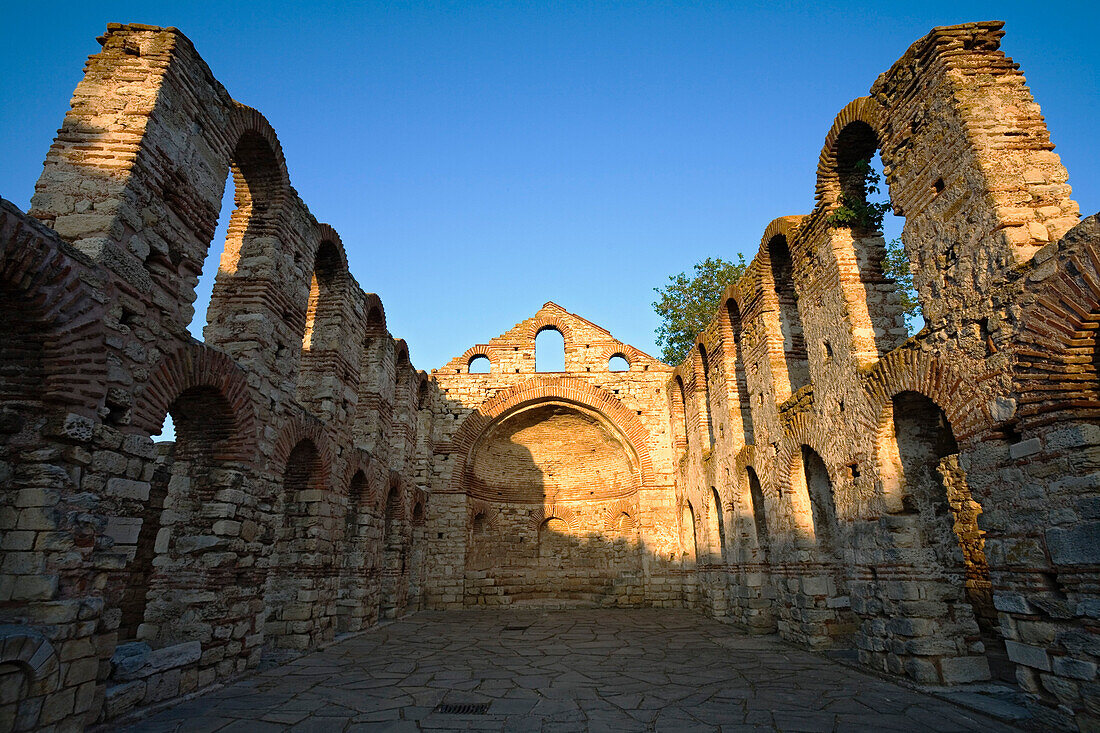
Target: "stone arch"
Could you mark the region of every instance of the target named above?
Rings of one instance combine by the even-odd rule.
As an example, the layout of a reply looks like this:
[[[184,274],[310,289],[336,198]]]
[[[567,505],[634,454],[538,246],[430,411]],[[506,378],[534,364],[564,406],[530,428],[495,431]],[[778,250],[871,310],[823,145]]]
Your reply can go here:
[[[182,346],[173,353],[162,358],[150,380],[135,402],[133,421],[135,427],[151,435],[159,433],[170,407],[179,396],[190,390],[210,387],[222,396],[232,411],[235,420],[229,440],[225,441],[215,459],[251,464],[255,457],[258,426],[252,396],[245,374],[229,356],[204,345],[193,342]]]
[[[0,686],[5,693],[0,701],[0,720],[9,722],[16,719],[20,706],[27,706],[29,698],[40,698],[55,691],[60,681],[60,666],[58,654],[45,636],[30,626],[0,624]]]
[[[983,381],[984,366],[980,363],[969,363],[959,370],[915,349],[900,349],[885,355],[863,379],[863,388],[867,399],[862,411],[855,416],[864,435],[875,436],[882,434],[884,410],[893,397],[902,392],[911,391],[929,398],[943,409],[954,430],[956,439],[961,443],[988,429],[992,421],[985,399],[975,386]]]
[[[826,137],[819,159],[815,192],[816,201],[827,206],[833,205],[838,199],[843,190],[841,166],[842,161],[838,160],[838,150],[841,138],[846,130],[851,131],[853,126],[861,123],[867,127],[876,140],[882,140],[882,121],[886,113],[879,103],[868,97],[860,97],[847,104],[837,115]]]
[[[544,314],[532,319],[527,328],[524,338],[533,344],[537,336],[540,332],[549,328],[555,329],[561,333],[567,349],[573,341],[573,331],[567,320],[560,315],[548,314]]]
[[[483,358],[487,360],[489,364],[489,371],[484,373],[491,373],[494,367],[493,358],[493,351],[488,345],[480,344],[469,348],[464,353],[460,359],[465,365],[467,373],[479,373],[477,372],[471,372],[470,368],[475,360],[479,358]]]
[[[605,507],[603,527],[606,532],[611,533],[624,531],[624,515],[628,521],[626,531],[632,531],[638,526],[637,515],[637,509],[634,503],[621,499]]]
[[[670,381],[667,392],[669,397],[671,430],[674,445],[682,451],[686,450],[689,444],[690,436],[687,413],[687,392],[682,377],[677,372]]]
[[[300,443],[310,442],[317,453],[317,461],[320,472],[318,480],[328,487],[331,467],[334,463],[332,447],[324,428],[324,424],[311,416],[291,417],[280,431],[274,446],[271,465],[274,471],[280,475],[285,471],[291,453]]]
[[[805,477],[804,446],[820,457],[830,454],[820,442],[820,437],[827,434],[819,422],[811,413],[801,412],[792,419],[785,430],[776,464],[780,469],[777,482],[778,505],[788,513],[792,522],[791,529],[808,541],[816,543],[822,539],[815,516],[812,496],[806,480],[796,480],[800,475]],[[822,459],[831,483],[830,490],[835,492],[836,483],[831,478],[836,472],[828,470],[826,460]]]
[[[93,297],[90,289],[81,279],[82,267],[45,228],[18,217],[10,216],[6,209],[0,209],[0,241],[6,245],[0,252],[0,300],[5,314],[3,354],[5,364],[34,361],[22,387],[6,378],[0,386],[0,399],[7,401],[31,396],[46,403],[63,405],[70,411],[92,418],[107,396],[107,368],[104,341],[104,306]]]
[[[575,512],[567,506],[554,504],[548,504],[538,508],[532,509],[529,516],[528,523],[533,533],[537,534],[540,528],[548,521],[552,519],[559,519],[568,526],[570,535],[577,535],[581,530],[581,521]]]
[[[751,445],[756,441],[752,413],[752,402],[748,384],[744,346],[744,331],[742,319],[742,312],[736,298],[728,296],[725,300],[725,318],[718,319],[723,327],[723,342],[728,347],[724,350],[728,365],[727,373],[733,373],[733,379],[727,379],[727,383],[735,386],[737,394],[735,398],[741,423],[743,441],[745,445]]]
[[[1100,313],[1100,217],[1092,216],[1070,231],[1059,245],[1063,252],[1057,270],[1041,284],[1044,296],[1024,305],[1021,321],[1023,326],[1015,352],[1018,362],[1014,374],[1014,386],[1019,403],[1016,414],[1020,420],[1022,432],[1052,421],[1100,422],[1100,345],[1097,338]]]
[[[486,528],[494,532],[499,532],[502,528],[501,520],[499,510],[488,502],[478,499],[471,499],[468,504],[467,511],[467,526],[472,527],[475,519],[479,516],[483,516]]]
[[[707,442],[704,447],[705,451],[715,444],[716,436],[712,414],[713,407],[711,403],[709,354],[702,340],[698,340],[695,345],[692,361],[694,382],[697,385],[702,384],[703,390],[694,390],[701,403],[701,409],[700,428],[705,427]]]
[[[797,223],[796,217],[782,217],[767,225],[759,254],[763,282],[767,283],[765,302],[774,303],[774,321],[769,322],[766,329],[767,335],[769,360],[775,384],[777,402],[783,402],[793,393],[810,384],[809,362],[804,329],[799,306],[799,296],[794,278],[794,256],[790,245],[796,240],[788,235]]]
[[[378,336],[387,333],[386,317],[383,303],[380,297],[373,293],[364,293],[364,313],[366,314],[364,327],[367,336]]]
[[[316,243],[312,248],[311,281],[309,297],[307,304],[302,349],[307,352],[316,349],[335,349],[341,340],[346,313],[345,300],[351,278],[348,267],[346,252],[338,233],[328,224],[317,224],[314,236]]]
[[[456,463],[452,471],[451,488],[456,491],[462,491],[466,481],[468,463],[479,438],[496,419],[517,408],[538,402],[557,400],[585,407],[597,413],[623,434],[638,460],[641,486],[653,484],[653,463],[649,448],[649,434],[635,413],[627,409],[616,397],[605,390],[582,380],[569,377],[534,377],[514,387],[499,392],[466,417],[449,442],[440,446],[439,452],[455,455]]]

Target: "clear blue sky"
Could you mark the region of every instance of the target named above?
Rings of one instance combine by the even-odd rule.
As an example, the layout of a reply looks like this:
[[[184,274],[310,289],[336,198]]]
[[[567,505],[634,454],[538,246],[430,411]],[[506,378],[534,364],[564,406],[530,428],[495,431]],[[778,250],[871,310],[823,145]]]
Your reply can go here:
[[[185,32],[233,97],[264,112],[280,136],[293,183],[315,215],[341,232],[353,273],[364,288],[383,297],[392,333],[408,340],[415,365],[429,370],[524,319],[549,299],[606,327],[619,338],[654,354],[653,288],[706,256],[753,255],[766,224],[778,215],[806,213],[812,208],[816,159],[834,115],[851,99],[866,94],[876,77],[932,26],[994,18],[1008,21],[1004,49],[1021,64],[1044,113],[1084,214],[1100,210],[1100,62],[1096,53],[1100,3],[919,3],[843,2],[813,8],[794,3],[270,3],[8,3],[4,10],[5,42],[0,47],[0,195],[25,208],[86,57],[99,49],[95,39],[111,21],[175,25]],[[206,263],[207,282],[217,263],[213,256]]]

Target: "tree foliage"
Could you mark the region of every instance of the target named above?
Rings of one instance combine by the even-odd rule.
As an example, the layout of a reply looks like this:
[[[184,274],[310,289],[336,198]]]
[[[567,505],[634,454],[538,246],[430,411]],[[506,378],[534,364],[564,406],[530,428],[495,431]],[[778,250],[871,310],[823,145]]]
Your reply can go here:
[[[888,201],[877,202],[867,201],[871,195],[879,193],[879,177],[876,171],[871,167],[870,160],[858,160],[851,168],[851,189],[841,193],[838,200],[838,206],[826,219],[831,226],[875,230],[881,229],[884,215],[891,208]]]
[[[897,292],[903,312],[906,324],[910,334],[914,333],[918,326],[923,326],[923,319],[918,301],[909,260],[905,252],[901,238],[896,238],[887,242],[885,247],[886,253],[882,265],[884,274],[895,281],[897,285]]]
[[[735,263],[718,258],[708,258],[695,264],[693,276],[683,272],[669,277],[669,284],[662,288],[653,288],[660,298],[652,304],[661,321],[657,331],[658,344],[661,348],[661,359],[667,363],[676,365],[687,356],[694,344],[696,336],[707,326],[721,304],[721,300],[727,286],[737,280],[744,272],[747,264],[742,254]]]

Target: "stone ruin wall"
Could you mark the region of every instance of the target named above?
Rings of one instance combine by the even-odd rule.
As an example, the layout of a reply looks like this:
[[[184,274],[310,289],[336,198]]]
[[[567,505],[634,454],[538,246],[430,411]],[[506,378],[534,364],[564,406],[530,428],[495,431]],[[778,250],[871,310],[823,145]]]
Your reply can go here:
[[[1018,680],[1045,726],[1090,729],[1099,722],[1097,572],[1100,563],[1098,399],[1096,330],[1100,308],[1100,224],[1094,216],[1080,222],[1065,173],[1019,68],[999,50],[1000,22],[937,28],[918,42],[860,98],[840,111],[821,151],[814,211],[772,221],[744,278],[727,289],[718,312],[669,382],[670,411],[680,453],[675,496],[693,519],[700,559],[696,607],[813,647],[854,647],[864,665],[926,683],[949,684],[999,677]],[[861,196],[851,165],[880,151],[893,210],[906,219],[902,236],[927,326],[908,339],[894,283],[882,274],[883,241],[879,232],[833,227],[828,220],[843,192]]]
[[[1098,566],[1100,562],[1100,389],[1096,341],[1100,320],[1100,220],[1079,216],[1041,116],[1016,66],[999,51],[999,22],[934,29],[836,117],[821,154],[814,211],[772,221],[744,278],[734,284],[685,363],[669,368],[554,304],[428,375],[412,368],[405,344],[389,335],[381,302],[354,283],[337,232],[315,220],[291,187],[276,136],[260,114],[230,99],[184,36],[174,29],[112,24],[88,66],[38,184],[29,215],[0,203],[0,441],[0,728],[67,729],[126,715],[238,675],[268,658],[301,652],[415,609],[509,606],[687,606],[815,648],[854,648],[866,666],[923,682],[948,684],[1008,675],[1029,693],[1041,724],[1088,731],[1100,725]],[[883,276],[881,234],[829,225],[842,193],[859,196],[852,163],[880,151],[927,326],[909,339],[893,282]],[[202,343],[188,336],[194,292],[230,174],[237,196]],[[537,373],[533,342],[545,327],[565,337],[565,372]],[[168,412],[175,423],[175,443],[153,442]],[[491,361],[489,374],[469,373],[479,354]],[[630,361],[626,372],[608,370],[615,353]]]
[[[277,138],[261,114],[231,99],[181,32],[138,25],[111,25],[88,64],[33,196],[30,217],[4,201],[0,214],[0,295],[3,299],[0,446],[2,569],[0,576],[1,729],[70,729],[204,688],[256,666],[261,657],[308,649],[420,605],[430,430],[425,420],[433,396],[425,375],[410,365],[406,345],[388,334],[382,303],[351,278],[339,235],[313,217],[291,187]],[[202,343],[188,335],[197,279],[215,230],[224,186],[231,173],[237,195]],[[153,442],[169,412],[175,421],[175,443]]]
[[[431,485],[433,509],[427,532],[430,584],[425,603],[438,608],[535,604],[539,606],[680,606],[683,579],[678,532],[671,499],[673,469],[664,391],[670,368],[635,348],[615,340],[609,332],[549,302],[533,316],[486,343],[474,346],[430,375],[438,391],[435,420],[436,456]],[[547,328],[560,332],[564,342],[564,372],[536,372],[535,337]],[[481,356],[489,360],[489,373],[470,373],[470,363]],[[609,360],[618,354],[629,363],[628,371],[609,371]],[[523,419],[523,437],[507,431]],[[586,457],[599,450],[599,466]],[[553,421],[576,420],[555,428]],[[621,481],[611,480],[617,466]],[[553,477],[565,472],[566,482]]]

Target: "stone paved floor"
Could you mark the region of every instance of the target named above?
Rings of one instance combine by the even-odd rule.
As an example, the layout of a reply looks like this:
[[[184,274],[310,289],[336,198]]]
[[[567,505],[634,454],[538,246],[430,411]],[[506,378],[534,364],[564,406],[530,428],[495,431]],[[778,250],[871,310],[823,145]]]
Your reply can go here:
[[[797,731],[1010,731],[1010,726],[787,645],[773,638],[740,635],[730,627],[687,611],[651,610],[425,612],[338,643],[167,710],[128,729],[134,731],[418,731],[453,730],[560,731],[715,731],[766,730]],[[436,709],[441,703],[489,702],[487,715],[443,714]]]

